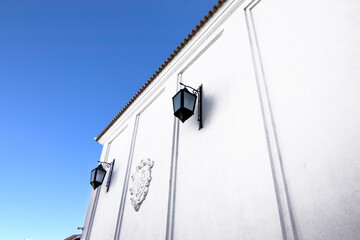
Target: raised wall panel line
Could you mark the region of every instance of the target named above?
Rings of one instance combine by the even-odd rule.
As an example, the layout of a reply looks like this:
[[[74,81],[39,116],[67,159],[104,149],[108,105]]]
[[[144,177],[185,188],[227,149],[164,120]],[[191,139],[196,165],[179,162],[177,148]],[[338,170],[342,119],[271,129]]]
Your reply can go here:
[[[277,137],[276,126],[273,116],[265,75],[255,28],[252,12],[255,7],[262,1],[260,0],[252,0],[244,9],[245,13],[245,17],[253,62],[256,82],[263,121],[266,138],[269,157],[272,173],[274,187],[277,203],[283,239],[286,240],[298,240],[296,229],[293,213],[283,166],[283,160],[281,154]]]
[[[115,230],[114,239],[115,240],[121,239],[120,238],[120,236],[122,223],[124,212],[128,187],[129,179],[133,156],[136,140],[137,133],[139,120],[140,115],[136,115],[133,133],[129,156],[128,161],[125,177],[124,181],[122,194],[120,204],[118,215],[118,217]]]
[[[168,240],[173,239],[174,222],[175,208],[175,204],[176,182],[177,163],[178,155],[178,151],[179,129],[179,119],[177,119],[174,115],[173,134],[172,150],[171,157],[170,175],[169,180],[169,191],[168,202],[167,219],[166,232],[165,239]],[[177,92],[180,88],[180,84],[182,76],[180,72],[177,77],[177,84],[176,90]]]

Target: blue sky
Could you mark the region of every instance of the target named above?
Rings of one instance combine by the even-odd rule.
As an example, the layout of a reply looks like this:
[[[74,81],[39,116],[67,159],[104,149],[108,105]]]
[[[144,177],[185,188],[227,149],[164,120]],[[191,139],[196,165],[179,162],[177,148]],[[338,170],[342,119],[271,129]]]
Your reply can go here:
[[[218,1],[212,0],[140,0],[136,1],[62,0],[0,0],[0,160],[2,166],[0,204],[0,240],[51,240],[63,239],[73,234],[80,233],[76,228],[83,224],[92,188],[89,183],[89,172],[96,166],[103,146],[93,140],[157,69],[170,54],[212,7]]]

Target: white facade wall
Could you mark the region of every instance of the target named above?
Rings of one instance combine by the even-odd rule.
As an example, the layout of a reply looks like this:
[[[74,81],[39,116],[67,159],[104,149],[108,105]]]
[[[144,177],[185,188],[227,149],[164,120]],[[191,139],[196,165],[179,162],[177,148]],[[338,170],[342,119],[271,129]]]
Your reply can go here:
[[[100,161],[116,161],[110,188],[106,193],[106,182],[93,193],[85,221],[82,239],[303,239],[360,239],[360,107],[360,46],[360,2],[350,0],[345,3],[337,1],[286,1],[273,0],[251,1],[228,0],[221,8],[102,137],[99,141],[104,147]],[[171,99],[179,88],[179,82],[196,88],[203,83],[203,106],[204,128],[198,131],[197,113],[183,124],[174,118]],[[134,210],[130,200],[131,175],[140,161],[147,158],[154,162],[148,195],[138,211]]]

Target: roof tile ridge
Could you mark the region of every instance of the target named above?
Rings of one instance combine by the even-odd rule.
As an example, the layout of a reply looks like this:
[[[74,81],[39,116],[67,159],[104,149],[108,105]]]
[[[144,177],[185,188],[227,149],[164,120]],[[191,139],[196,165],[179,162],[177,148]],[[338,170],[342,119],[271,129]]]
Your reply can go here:
[[[177,47],[155,72],[145,83],[140,89],[130,100],[122,109],[110,122],[103,130],[95,139],[95,141],[99,141],[100,139],[107,131],[120,117],[127,109],[137,98],[150,84],[175,57],[186,45],[196,34],[215,13],[227,0],[218,0],[217,4],[214,5],[212,10],[209,11],[207,15],[205,15],[203,19],[202,19],[188,35]]]

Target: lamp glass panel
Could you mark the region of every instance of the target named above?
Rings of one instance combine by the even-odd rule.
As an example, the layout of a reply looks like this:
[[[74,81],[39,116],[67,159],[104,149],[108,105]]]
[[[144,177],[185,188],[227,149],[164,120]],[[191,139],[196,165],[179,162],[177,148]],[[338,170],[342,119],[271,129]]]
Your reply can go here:
[[[181,91],[179,91],[173,98],[173,102],[174,112],[176,112],[181,106]]]
[[[192,111],[193,113],[194,111],[194,109],[197,96],[187,91],[184,91],[184,107]]]
[[[90,180],[91,182],[95,180],[94,177],[95,179],[95,173],[96,169],[93,169],[91,172],[91,176]]]
[[[102,182],[104,177],[106,173],[106,171],[98,169],[97,172],[95,181],[100,182]]]

